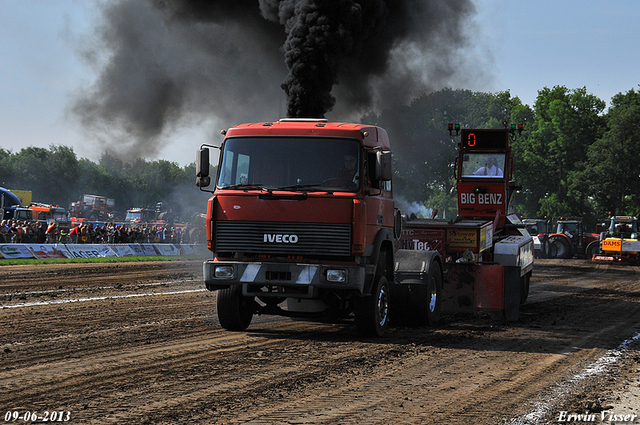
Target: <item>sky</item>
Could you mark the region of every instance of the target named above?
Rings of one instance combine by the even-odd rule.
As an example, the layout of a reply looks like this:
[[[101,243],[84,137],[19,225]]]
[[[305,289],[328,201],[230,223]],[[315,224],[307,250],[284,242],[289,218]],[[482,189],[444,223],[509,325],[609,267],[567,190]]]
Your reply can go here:
[[[457,88],[486,92],[508,91],[532,107],[540,89],[560,85],[572,89],[587,87],[587,91],[609,104],[613,95],[639,89],[640,79],[640,0],[548,0],[526,1],[500,0],[475,0],[476,14],[469,26],[473,31],[469,54],[482,69],[482,79],[469,79]],[[90,66],[78,52],[102,22],[99,5],[103,0],[0,0],[0,148],[14,152],[28,146],[47,148],[60,145],[71,146],[78,157],[98,161],[102,152],[100,148],[70,111],[70,104],[78,92],[96,80],[98,71]],[[203,143],[210,143],[220,129],[211,127],[217,124],[206,120],[175,129],[158,153],[146,160],[165,159],[183,166],[194,161],[196,149]]]

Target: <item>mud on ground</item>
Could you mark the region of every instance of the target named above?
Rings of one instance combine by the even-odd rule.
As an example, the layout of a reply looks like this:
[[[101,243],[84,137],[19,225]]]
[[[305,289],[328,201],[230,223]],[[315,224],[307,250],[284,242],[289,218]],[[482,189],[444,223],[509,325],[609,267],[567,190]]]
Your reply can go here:
[[[597,264],[582,260],[536,260],[529,301],[522,308],[519,322],[504,323],[485,317],[449,316],[436,328],[393,328],[380,340],[359,337],[352,323],[327,324],[295,321],[286,318],[257,316],[245,333],[221,330],[216,317],[216,293],[204,290],[201,280],[201,261],[20,266],[0,266],[0,413],[68,411],[69,423],[98,424],[250,423],[431,424],[493,424],[558,423],[558,415],[603,412],[640,414],[637,393],[639,372],[637,335],[640,331],[640,269],[634,266]]]

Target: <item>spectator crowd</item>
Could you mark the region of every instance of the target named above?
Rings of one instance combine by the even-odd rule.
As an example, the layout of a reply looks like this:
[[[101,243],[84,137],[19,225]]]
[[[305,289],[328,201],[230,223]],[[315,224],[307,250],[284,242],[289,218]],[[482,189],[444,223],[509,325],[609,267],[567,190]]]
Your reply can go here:
[[[104,243],[108,244],[131,243],[163,243],[184,244],[197,243],[196,239],[191,242],[187,230],[187,226],[155,225],[145,224],[129,227],[122,224],[110,223],[99,224],[89,223],[73,224],[68,228],[59,226],[56,222],[47,223],[43,222],[32,222],[16,220],[3,220],[0,224],[0,243],[58,243],[99,244]]]

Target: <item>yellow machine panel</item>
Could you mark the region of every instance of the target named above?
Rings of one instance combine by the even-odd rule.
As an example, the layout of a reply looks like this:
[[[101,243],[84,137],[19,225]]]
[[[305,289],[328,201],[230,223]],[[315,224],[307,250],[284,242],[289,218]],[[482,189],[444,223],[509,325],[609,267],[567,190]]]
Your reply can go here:
[[[622,239],[616,238],[610,238],[608,239],[604,239],[602,242],[602,250],[606,252],[621,252],[622,248]]]

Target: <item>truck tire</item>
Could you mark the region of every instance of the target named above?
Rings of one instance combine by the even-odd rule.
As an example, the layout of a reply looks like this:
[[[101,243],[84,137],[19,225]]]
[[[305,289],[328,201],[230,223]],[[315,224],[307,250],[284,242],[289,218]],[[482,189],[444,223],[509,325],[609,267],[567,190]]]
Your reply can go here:
[[[219,321],[223,328],[230,331],[242,331],[246,330],[252,321],[253,313],[253,298],[242,296],[242,286],[236,285],[231,287],[219,290],[217,296],[217,309]]]
[[[355,299],[355,308],[354,308],[356,328],[360,334],[366,336],[381,337],[388,327],[389,321],[389,287],[388,282],[385,276],[377,276],[376,281],[373,286],[371,291],[371,295]]]
[[[438,325],[440,319],[442,292],[442,275],[439,263],[434,261],[429,269],[429,275],[427,285],[427,316],[429,326],[434,326]]]
[[[395,281],[391,288],[391,296],[393,301],[390,310],[392,324],[409,327],[430,325],[435,327],[440,320],[442,300],[443,282],[442,269],[439,261],[435,260],[434,255],[428,255],[428,251],[410,250],[398,250],[395,255],[394,276]]]
[[[567,259],[572,257],[572,251],[570,243],[562,236],[556,236],[552,236],[549,240],[549,244],[555,246],[556,250],[555,249],[555,254],[553,258],[560,258]]]

